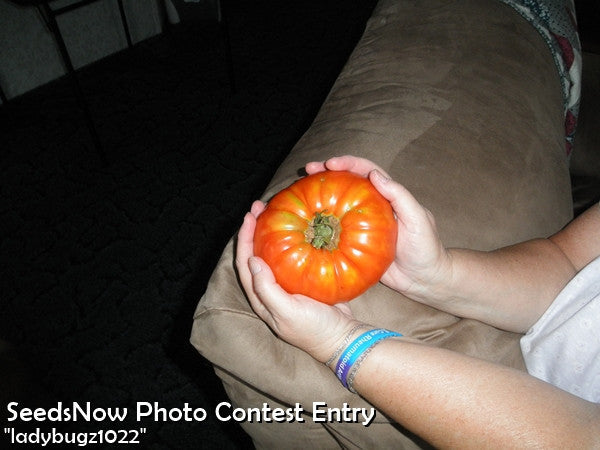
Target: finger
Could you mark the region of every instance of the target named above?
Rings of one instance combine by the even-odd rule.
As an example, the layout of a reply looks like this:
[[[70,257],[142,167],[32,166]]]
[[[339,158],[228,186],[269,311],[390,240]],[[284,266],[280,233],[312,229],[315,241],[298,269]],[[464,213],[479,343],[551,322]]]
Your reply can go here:
[[[349,171],[365,177],[373,170],[378,170],[388,176],[380,167],[371,161],[366,159],[349,155],[331,158],[325,162],[326,169],[339,171],[342,170]]]
[[[309,174],[310,175],[316,173],[322,172],[326,170],[325,163],[322,161],[318,161],[320,162],[314,161],[316,162],[310,162],[305,165],[305,169],[308,175]]]
[[[349,171],[365,177],[373,170],[378,170],[388,176],[386,172],[377,165],[368,159],[357,157],[350,155],[345,155],[343,156],[330,158],[329,160],[317,162],[310,162],[306,164],[305,169],[309,175],[327,170],[340,171]]]
[[[326,170],[339,171],[349,171],[366,177],[370,171],[379,167],[370,161],[363,158],[356,157],[348,155],[338,157],[334,157],[322,162],[311,162],[306,164],[305,168],[308,174],[318,173]]]
[[[248,268],[248,261],[251,256],[253,256],[253,239],[256,222],[255,216],[249,212],[245,215],[243,223],[238,233],[235,262],[242,285],[249,297],[252,291],[252,280],[250,272]]]
[[[263,212],[266,207],[265,203],[259,200],[255,200],[251,206],[251,210],[250,211],[255,218],[256,218]]]
[[[351,309],[348,303],[346,302],[342,302],[344,303],[338,303],[333,306],[337,308],[345,315],[351,318],[353,318],[353,314]]]
[[[278,325],[272,317],[284,315],[284,311],[292,297],[282,288],[277,283],[273,273],[269,266],[260,258],[252,256],[248,261],[248,265],[252,278],[252,285],[256,296],[252,301],[252,306],[259,315],[274,331],[278,332]]]

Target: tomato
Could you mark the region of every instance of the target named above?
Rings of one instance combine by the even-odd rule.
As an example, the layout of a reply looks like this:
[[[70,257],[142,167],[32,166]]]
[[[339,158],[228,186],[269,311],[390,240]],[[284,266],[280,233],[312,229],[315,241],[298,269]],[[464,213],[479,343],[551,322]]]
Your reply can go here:
[[[378,281],[394,259],[397,233],[397,224],[390,204],[374,187],[368,179],[349,172],[339,171],[327,171],[304,177],[275,195],[258,218],[254,238],[254,254],[263,258],[272,269],[278,283],[289,293],[306,295],[329,305],[350,300],[361,294]]]

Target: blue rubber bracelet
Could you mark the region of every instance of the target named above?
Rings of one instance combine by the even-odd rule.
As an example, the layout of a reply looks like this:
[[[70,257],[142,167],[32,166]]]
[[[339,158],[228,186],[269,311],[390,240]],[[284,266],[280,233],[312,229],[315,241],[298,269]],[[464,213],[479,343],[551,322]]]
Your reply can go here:
[[[403,334],[384,329],[375,329],[362,334],[353,341],[346,349],[338,361],[335,372],[337,377],[342,383],[344,387],[348,388],[347,381],[348,374],[352,366],[362,354],[378,342],[393,337],[401,337]]]

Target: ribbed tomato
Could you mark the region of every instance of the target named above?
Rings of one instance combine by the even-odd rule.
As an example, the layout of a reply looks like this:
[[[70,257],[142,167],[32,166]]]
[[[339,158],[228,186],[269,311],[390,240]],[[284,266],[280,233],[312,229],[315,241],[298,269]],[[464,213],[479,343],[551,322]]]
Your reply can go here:
[[[368,179],[349,172],[339,171],[327,171],[304,177],[274,196],[258,218],[254,238],[254,254],[264,259],[273,271],[277,282],[289,293],[305,295],[325,303],[332,304],[352,299],[361,294],[378,281],[394,259],[397,233],[397,226],[390,203],[377,191]]]

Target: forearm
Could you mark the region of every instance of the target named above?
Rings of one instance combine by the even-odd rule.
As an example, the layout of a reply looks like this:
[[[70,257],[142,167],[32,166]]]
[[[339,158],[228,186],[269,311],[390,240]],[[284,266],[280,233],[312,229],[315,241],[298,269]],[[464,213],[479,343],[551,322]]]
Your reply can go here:
[[[561,290],[575,274],[576,270],[560,248],[548,239],[536,239],[489,252],[484,252],[460,249],[448,249],[451,271],[444,280],[427,289],[418,300],[429,305],[461,317],[473,318],[509,331],[524,332],[538,319]]]
[[[600,254],[600,205],[594,205],[557,233],[549,238],[532,240],[490,252],[451,249],[442,254],[441,275],[422,284],[417,283],[407,295],[426,304],[462,317],[474,318],[503,329],[519,332],[527,331],[575,274]]]
[[[383,342],[374,349],[361,365],[352,384],[358,393],[396,421],[437,447],[444,448],[507,448],[523,447],[546,448],[597,448],[600,444],[600,406],[582,400],[530,376],[525,373],[449,351],[410,342],[403,338]]]

